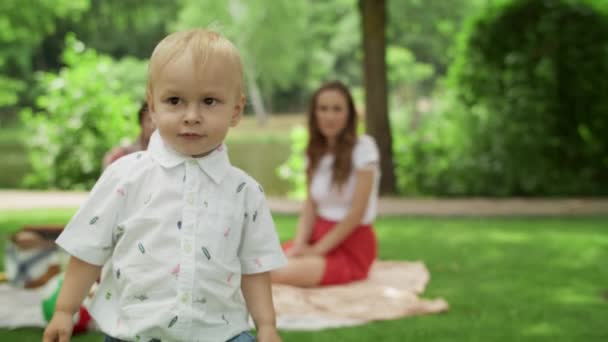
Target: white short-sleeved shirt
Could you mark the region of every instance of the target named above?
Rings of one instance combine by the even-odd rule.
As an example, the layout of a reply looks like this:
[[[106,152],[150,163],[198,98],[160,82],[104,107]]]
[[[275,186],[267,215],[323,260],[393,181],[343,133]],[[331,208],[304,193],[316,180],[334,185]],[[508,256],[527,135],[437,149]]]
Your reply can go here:
[[[135,153],[119,159],[108,167],[93,189],[88,199],[74,216],[56,242],[70,254],[91,264],[105,265],[101,281],[90,308],[92,315],[103,332],[117,338],[133,341],[159,339],[163,341],[225,341],[249,328],[247,309],[240,289],[241,275],[270,271],[287,264],[262,189],[248,174],[230,165],[224,144],[206,157],[195,159],[178,154],[164,144],[158,133],[154,133],[147,151]]]
[[[352,204],[355,187],[355,170],[362,168],[372,168],[375,172],[373,187],[370,195],[365,214],[363,217],[361,224],[369,224],[373,222],[376,216],[377,212],[378,190],[380,177],[379,162],[379,154],[377,146],[374,139],[370,136],[366,135],[360,135],[352,152],[352,160],[353,170],[340,191],[332,183],[334,155],[330,154],[324,155],[319,162],[318,166],[313,174],[310,191],[312,199],[316,203],[318,214],[324,218],[334,221],[341,221],[348,213]]]

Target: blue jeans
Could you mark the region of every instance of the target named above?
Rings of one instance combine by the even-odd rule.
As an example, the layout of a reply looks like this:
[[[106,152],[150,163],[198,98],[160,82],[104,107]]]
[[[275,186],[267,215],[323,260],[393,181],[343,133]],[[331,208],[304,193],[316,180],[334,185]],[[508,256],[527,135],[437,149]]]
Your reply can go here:
[[[255,336],[253,336],[250,332],[246,331],[245,331],[227,341],[228,342],[255,342],[256,340]],[[125,342],[125,341],[111,337],[107,335],[105,335],[105,337],[104,342]]]

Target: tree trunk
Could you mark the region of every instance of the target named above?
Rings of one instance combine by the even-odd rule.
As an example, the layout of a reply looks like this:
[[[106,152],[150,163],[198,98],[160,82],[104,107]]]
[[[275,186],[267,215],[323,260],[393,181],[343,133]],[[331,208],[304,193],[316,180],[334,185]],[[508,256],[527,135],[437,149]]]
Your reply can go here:
[[[268,115],[264,106],[264,103],[259,86],[252,73],[249,78],[247,76],[248,91],[252,106],[259,126],[263,126],[267,123]]]
[[[375,138],[379,148],[381,157],[381,169],[382,175],[380,185],[380,194],[395,194],[396,186],[392,154],[392,142],[388,111],[387,89],[386,47],[385,27],[386,21],[386,0],[359,0],[359,6],[362,22],[364,58],[365,100],[365,111],[366,129],[369,134]]]

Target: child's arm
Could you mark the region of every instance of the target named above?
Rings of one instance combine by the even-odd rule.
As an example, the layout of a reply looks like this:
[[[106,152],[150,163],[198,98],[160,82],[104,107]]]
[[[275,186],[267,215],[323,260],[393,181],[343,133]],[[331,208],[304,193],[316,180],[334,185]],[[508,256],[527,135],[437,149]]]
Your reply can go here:
[[[75,257],[71,257],[68,264],[61,289],[56,303],[55,312],[51,321],[45,330],[43,338],[43,342],[68,342],[72,333],[73,323],[73,316],[79,308],[85,297],[89,292],[91,287],[98,277],[101,270],[101,266],[90,264]]]
[[[257,332],[257,342],[280,342],[281,340],[276,328],[276,321],[271,288],[270,276],[269,272],[242,275],[241,289],[249,311],[254,321]]]

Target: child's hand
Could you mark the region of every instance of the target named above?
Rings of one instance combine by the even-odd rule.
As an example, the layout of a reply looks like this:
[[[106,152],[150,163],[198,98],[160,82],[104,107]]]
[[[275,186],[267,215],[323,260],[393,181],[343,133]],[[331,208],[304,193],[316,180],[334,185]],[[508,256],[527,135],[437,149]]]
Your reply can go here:
[[[69,342],[72,333],[73,325],[72,315],[66,312],[62,311],[55,311],[53,317],[47,326],[44,332],[43,338],[43,342]]]
[[[278,333],[276,327],[272,326],[265,326],[263,327],[259,327],[257,330],[256,342],[281,342],[281,338]]]

